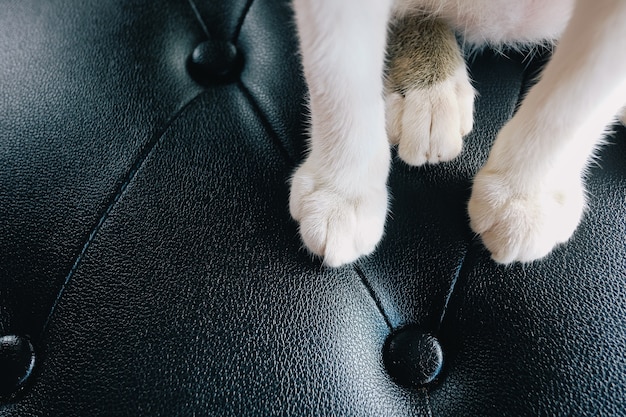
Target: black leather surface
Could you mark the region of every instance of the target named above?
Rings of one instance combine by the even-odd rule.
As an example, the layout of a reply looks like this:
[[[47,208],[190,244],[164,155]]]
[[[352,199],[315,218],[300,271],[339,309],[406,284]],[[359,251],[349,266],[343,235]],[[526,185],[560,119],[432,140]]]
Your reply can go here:
[[[479,91],[476,126],[461,157],[452,163],[417,169],[395,162],[390,179],[393,202],[386,235],[377,253],[353,266],[330,271],[304,253],[287,210],[288,177],[304,153],[305,96],[288,2],[267,0],[221,2],[28,0],[0,5],[0,334],[29,336],[37,352],[37,366],[25,389],[0,401],[0,416],[225,416],[264,415],[447,416],[623,415],[626,408],[626,146],[624,128],[618,128],[589,174],[590,208],[572,241],[538,264],[505,268],[494,265],[468,228],[465,209],[471,177],[481,165],[497,130],[513,112],[528,78],[524,63],[486,53],[473,61],[472,74]],[[388,375],[383,364],[383,347],[390,332],[409,324],[439,337],[444,354],[444,372],[428,388],[404,388]],[[235,43],[244,60],[241,73],[230,82],[197,84],[187,73],[188,58],[196,46],[209,38]]]

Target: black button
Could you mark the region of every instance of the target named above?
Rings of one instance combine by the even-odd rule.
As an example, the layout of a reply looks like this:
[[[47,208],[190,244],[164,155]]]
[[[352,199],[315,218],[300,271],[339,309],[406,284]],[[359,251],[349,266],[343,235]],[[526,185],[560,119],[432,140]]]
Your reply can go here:
[[[222,83],[233,80],[240,71],[242,64],[242,59],[236,46],[228,41],[212,40],[208,40],[201,43],[195,48],[190,57],[188,63],[188,69],[191,76],[198,82],[202,84]]]
[[[7,396],[15,392],[24,385],[32,373],[35,363],[35,354],[33,346],[28,338],[12,335],[9,335],[0,337],[0,371],[0,396]]]
[[[421,387],[434,381],[441,371],[443,364],[443,353],[439,341],[432,335],[410,326],[392,334],[388,339],[385,347],[384,356],[385,365],[389,374],[400,384],[409,387]]]

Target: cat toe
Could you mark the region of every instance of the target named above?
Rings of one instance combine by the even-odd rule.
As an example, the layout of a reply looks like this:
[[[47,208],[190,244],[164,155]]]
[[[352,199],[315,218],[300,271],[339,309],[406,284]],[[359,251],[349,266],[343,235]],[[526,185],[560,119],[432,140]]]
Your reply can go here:
[[[387,209],[387,191],[384,181],[377,185],[370,181],[365,188],[338,193],[338,187],[330,181],[320,179],[306,164],[297,170],[292,180],[290,199],[290,211],[293,218],[299,222],[299,231],[302,241],[309,252],[323,259],[324,264],[331,267],[338,267],[352,262],[360,257],[371,254],[383,235]]]
[[[463,136],[471,131],[473,124],[474,89],[469,82],[464,65],[451,77],[441,82],[429,86],[410,89],[403,94],[393,93],[388,95],[386,101],[387,134],[391,143],[398,145],[398,156],[407,163],[415,166],[452,160],[460,154],[463,144]]]
[[[462,148],[462,137],[460,129],[460,116],[458,107],[451,91],[445,91],[446,89],[452,90],[451,86],[441,86],[442,88],[433,88],[426,90],[414,90],[407,93],[405,97],[405,106],[402,121],[402,135],[398,147],[399,156],[406,162],[412,165],[422,165],[426,163],[435,163],[450,160],[457,156]]]
[[[372,253],[383,234],[386,214],[386,193],[368,197],[369,201],[365,201],[363,198],[349,199],[330,193],[318,191],[305,197],[303,204],[303,215],[300,221],[300,233],[303,242],[310,252],[322,258],[325,265],[332,267],[338,267],[352,262],[360,257]]]
[[[493,260],[502,264],[508,264],[514,262],[530,262],[544,257],[550,253],[554,247],[569,240],[576,228],[582,216],[585,204],[583,187],[579,181],[568,184],[561,183],[525,188],[533,191],[529,193],[512,188],[505,175],[482,170],[475,178],[471,197],[468,204],[468,211],[471,229],[479,235],[486,248],[490,251]]]
[[[392,145],[398,145],[400,142],[402,134],[402,120],[404,112],[404,103],[405,99],[403,95],[394,91],[393,93],[388,93],[385,98],[386,131],[389,143]]]

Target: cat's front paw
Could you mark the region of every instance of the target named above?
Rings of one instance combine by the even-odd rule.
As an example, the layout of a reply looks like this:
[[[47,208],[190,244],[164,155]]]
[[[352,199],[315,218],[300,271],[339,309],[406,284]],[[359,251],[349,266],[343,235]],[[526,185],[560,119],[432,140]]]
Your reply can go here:
[[[472,130],[475,91],[471,85],[464,63],[449,77],[433,84],[417,86],[408,90],[404,94],[393,92],[386,94],[386,127],[390,143],[398,145],[398,155],[407,163],[415,166],[452,160],[462,151],[463,137]]]
[[[323,258],[325,264],[332,267],[337,267],[354,261],[360,257],[372,253],[383,234],[387,210],[387,191],[384,181],[373,181],[364,185],[360,185],[349,192],[341,191],[334,180],[318,172],[313,163],[305,162],[296,172],[292,179],[289,207],[291,215],[300,225],[299,230],[303,242],[310,252]]]
[[[549,185],[545,184],[524,188],[532,192],[521,191],[508,179],[506,174],[483,169],[475,177],[472,193],[468,206],[471,228],[481,236],[483,242],[496,262],[504,264],[515,262],[529,262],[546,256],[555,246],[568,240],[575,230],[582,216],[585,205],[584,191],[580,180],[562,180]]]

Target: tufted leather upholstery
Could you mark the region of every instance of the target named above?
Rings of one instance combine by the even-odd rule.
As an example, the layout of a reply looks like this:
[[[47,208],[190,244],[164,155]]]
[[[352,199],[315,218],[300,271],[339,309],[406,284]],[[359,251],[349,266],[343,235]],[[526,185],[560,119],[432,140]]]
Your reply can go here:
[[[532,72],[524,62],[484,53],[470,67],[479,92],[476,126],[461,157],[452,163],[416,169],[395,162],[389,182],[394,204],[384,240],[375,255],[339,270],[326,269],[300,249],[297,227],[287,214],[288,177],[304,153],[305,97],[289,3],[281,0],[95,0],[8,0],[1,3],[0,26],[0,338],[0,416],[286,416],[309,415],[382,416],[626,416],[626,146],[624,129],[618,127],[589,173],[590,208],[574,238],[541,263],[507,268],[495,265],[469,229],[465,211],[471,178],[483,161],[498,128],[510,117]],[[444,366],[433,382],[422,386],[408,380],[390,365],[387,350],[400,329],[439,340]],[[423,343],[403,358],[418,366],[429,355]],[[238,54],[232,66],[215,70],[231,42]],[[197,63],[191,58],[198,45],[208,45]],[[36,357],[33,371],[27,367],[31,343]]]

